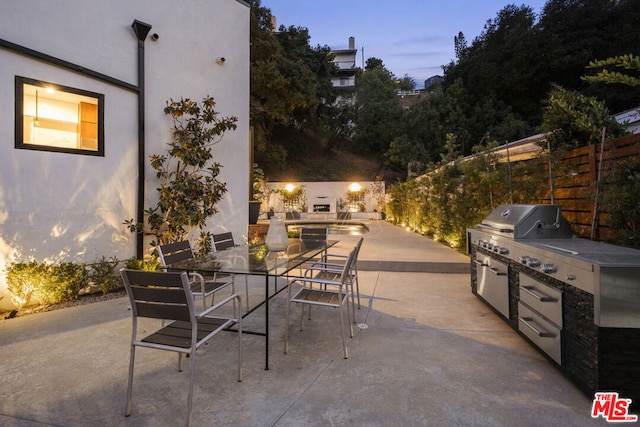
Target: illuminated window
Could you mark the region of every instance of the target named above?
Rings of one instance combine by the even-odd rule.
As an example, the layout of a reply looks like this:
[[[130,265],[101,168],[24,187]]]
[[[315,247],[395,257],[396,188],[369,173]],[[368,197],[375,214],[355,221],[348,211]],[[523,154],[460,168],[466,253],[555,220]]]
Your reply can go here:
[[[15,121],[15,148],[104,156],[104,134],[103,130],[104,106],[104,95],[27,78],[16,76],[15,81],[16,102]]]

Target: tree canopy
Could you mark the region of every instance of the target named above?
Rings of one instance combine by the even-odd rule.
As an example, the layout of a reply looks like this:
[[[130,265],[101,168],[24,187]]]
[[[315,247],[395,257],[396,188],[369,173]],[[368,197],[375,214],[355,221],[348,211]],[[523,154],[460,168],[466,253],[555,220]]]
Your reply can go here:
[[[451,144],[463,156],[471,154],[474,146],[508,142],[529,136],[548,128],[550,120],[543,121],[549,97],[562,90],[564,95],[576,93],[597,100],[599,111],[617,112],[636,107],[640,98],[637,63],[640,52],[640,0],[548,0],[538,16],[530,6],[508,4],[486,23],[480,35],[470,42],[461,31],[453,39],[455,58],[443,67],[444,80],[414,105],[401,104],[396,91],[413,89],[416,83],[409,75],[399,78],[386,68],[382,58],[368,58],[364,67],[356,70],[357,86],[353,93],[332,86],[331,78],[336,75],[330,48],[326,46],[311,47],[309,32],[304,27],[271,28],[271,12],[257,0],[251,0],[251,117],[254,133],[256,160],[267,172],[312,155],[317,146],[327,150],[346,149],[375,158],[399,171],[441,161],[441,155],[451,151]]]

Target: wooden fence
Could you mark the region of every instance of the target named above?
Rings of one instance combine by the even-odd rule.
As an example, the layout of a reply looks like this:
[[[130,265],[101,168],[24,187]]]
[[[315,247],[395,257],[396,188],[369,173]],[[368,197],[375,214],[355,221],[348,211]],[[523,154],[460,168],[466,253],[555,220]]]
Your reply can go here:
[[[634,134],[614,140],[606,141],[603,152],[600,144],[596,144],[571,150],[558,165],[555,180],[554,203],[562,205],[563,214],[572,225],[574,232],[585,238],[594,238],[598,240],[608,240],[613,236],[613,231],[607,221],[607,213],[599,211],[595,196],[599,176],[605,176],[615,162],[630,158],[640,159],[640,134]],[[545,204],[551,202],[550,190],[544,199]],[[607,191],[607,187],[603,186],[600,191]]]

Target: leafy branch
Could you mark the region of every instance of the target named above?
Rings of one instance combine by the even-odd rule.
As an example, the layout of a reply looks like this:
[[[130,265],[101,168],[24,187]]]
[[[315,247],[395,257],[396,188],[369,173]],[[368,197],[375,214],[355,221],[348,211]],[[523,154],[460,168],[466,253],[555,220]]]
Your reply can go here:
[[[156,235],[157,240],[152,242],[151,246],[185,240],[195,228],[199,230],[198,249],[201,254],[211,251],[211,234],[204,231],[207,219],[218,212],[217,204],[227,191],[226,184],[217,178],[222,167],[220,163],[212,161],[213,157],[212,147],[220,141],[226,131],[236,129],[237,117],[220,117],[215,108],[215,100],[207,95],[200,104],[189,99],[169,100],[164,110],[165,114],[171,116],[173,123],[173,139],[169,144],[168,154],[150,156],[151,166],[156,172],[156,177],[163,181],[158,190],[158,201],[156,205],[145,210],[147,217],[148,231]],[[146,228],[132,219],[124,222],[131,232],[143,232]]]

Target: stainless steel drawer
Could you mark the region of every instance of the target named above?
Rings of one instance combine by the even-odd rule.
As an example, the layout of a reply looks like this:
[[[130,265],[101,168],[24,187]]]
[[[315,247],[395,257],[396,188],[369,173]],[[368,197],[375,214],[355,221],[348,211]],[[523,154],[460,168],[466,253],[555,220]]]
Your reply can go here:
[[[526,336],[550,357],[561,366],[561,331],[557,326],[540,316],[521,302],[518,305],[518,314],[519,320],[518,325],[519,331]]]
[[[489,257],[480,254],[475,261],[477,264],[477,293],[495,309],[508,319],[509,317],[509,296],[508,273],[508,266]]]
[[[520,273],[519,278],[520,283],[519,294],[520,300],[534,310],[541,314],[559,327],[563,328],[562,317],[562,292],[538,281],[524,274]]]

